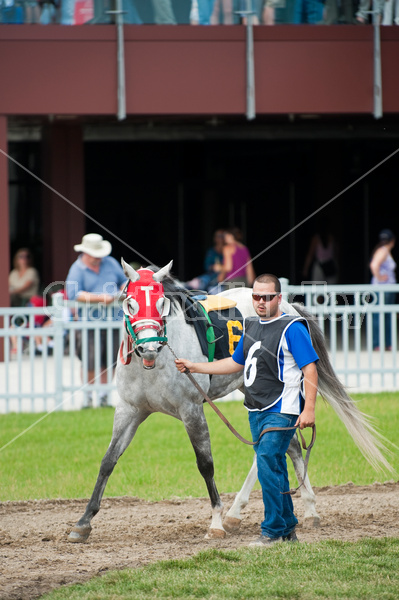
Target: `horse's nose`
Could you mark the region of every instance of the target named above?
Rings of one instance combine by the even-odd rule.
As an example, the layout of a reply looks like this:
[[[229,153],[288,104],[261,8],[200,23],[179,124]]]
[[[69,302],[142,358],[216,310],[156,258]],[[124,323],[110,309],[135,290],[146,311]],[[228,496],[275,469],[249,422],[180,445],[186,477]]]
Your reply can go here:
[[[144,343],[138,346],[138,348],[140,353],[143,354],[150,356],[152,355],[156,355],[157,351],[157,345],[159,344],[151,343]]]

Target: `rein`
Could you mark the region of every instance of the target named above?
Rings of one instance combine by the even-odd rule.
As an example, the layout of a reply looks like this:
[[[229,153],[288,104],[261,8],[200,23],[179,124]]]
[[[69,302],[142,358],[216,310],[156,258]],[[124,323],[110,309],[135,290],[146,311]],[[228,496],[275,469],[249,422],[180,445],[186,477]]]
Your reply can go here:
[[[306,476],[311,451],[316,439],[316,426],[312,425],[312,436],[311,441],[307,447],[306,442],[298,425],[290,427],[270,427],[262,430],[257,441],[255,442],[250,441],[241,436],[233,426],[213,402],[201,387],[191,373],[187,368],[183,371],[196,388],[201,394],[204,399],[211,407],[225,424],[237,439],[246,444],[253,446],[257,445],[264,434],[274,431],[285,431],[298,429],[301,439],[302,447],[306,452],[304,463],[304,471],[302,479],[298,487],[287,492],[282,492],[282,494],[288,494],[293,495],[304,483]],[[177,356],[167,341],[166,340],[166,345],[176,360]]]

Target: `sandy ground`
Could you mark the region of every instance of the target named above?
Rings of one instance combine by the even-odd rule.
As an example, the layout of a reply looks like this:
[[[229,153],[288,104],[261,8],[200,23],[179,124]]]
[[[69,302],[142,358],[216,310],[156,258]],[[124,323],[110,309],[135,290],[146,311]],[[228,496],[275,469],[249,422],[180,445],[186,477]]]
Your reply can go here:
[[[255,491],[243,513],[243,523],[238,534],[228,534],[224,539],[204,540],[210,521],[210,504],[208,498],[178,499],[153,503],[130,497],[104,498],[101,510],[92,522],[93,530],[89,540],[83,544],[67,543],[67,533],[84,511],[87,500],[59,500],[0,503],[0,598],[9,600],[37,598],[46,592],[63,585],[87,580],[108,570],[139,567],[158,560],[187,557],[209,548],[232,549],[243,546],[259,534],[259,523],[262,517],[262,502],[259,490]],[[297,530],[300,541],[313,543],[325,539],[356,540],[366,537],[399,537],[399,481],[360,487],[351,484],[335,487],[316,488],[317,509],[321,517],[320,527],[316,529],[301,528],[303,513],[300,497],[293,497],[296,513],[300,522]],[[223,494],[222,498],[226,508],[231,505],[235,494]]]

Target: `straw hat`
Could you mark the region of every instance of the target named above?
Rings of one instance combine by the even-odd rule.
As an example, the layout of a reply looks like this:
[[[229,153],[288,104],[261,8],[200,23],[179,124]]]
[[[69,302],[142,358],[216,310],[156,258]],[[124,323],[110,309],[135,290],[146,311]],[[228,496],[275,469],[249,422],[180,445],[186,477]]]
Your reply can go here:
[[[98,234],[93,233],[84,235],[82,239],[82,243],[74,246],[74,250],[78,252],[82,252],[96,258],[102,258],[108,256],[111,252],[112,246],[109,242],[104,240],[102,236]]]

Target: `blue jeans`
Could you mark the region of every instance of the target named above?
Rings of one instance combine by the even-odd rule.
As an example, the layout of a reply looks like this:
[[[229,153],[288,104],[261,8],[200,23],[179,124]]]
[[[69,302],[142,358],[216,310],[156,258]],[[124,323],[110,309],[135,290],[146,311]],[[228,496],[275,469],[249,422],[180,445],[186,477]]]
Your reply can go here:
[[[372,325],[373,333],[373,348],[380,347],[379,334],[379,320],[380,316],[379,313],[373,313]],[[391,338],[391,314],[386,313],[383,317],[385,337],[385,347],[387,348],[392,345]],[[384,301],[385,305],[390,304],[395,304],[396,298],[396,292],[384,292]],[[378,293],[377,295],[377,303],[378,301]]]
[[[323,16],[323,10],[324,6],[321,0],[295,0],[294,13],[294,24],[318,24],[322,22]]]
[[[213,10],[214,0],[198,0],[198,4],[199,24],[202,25],[210,25],[210,18],[212,14]]]
[[[294,514],[291,495],[282,493],[290,491],[286,459],[286,451],[295,432],[294,430],[269,432],[263,435],[259,443],[255,447],[257,458],[258,477],[262,490],[264,506],[264,520],[261,525],[262,534],[272,538],[286,536],[294,529],[298,522]],[[294,415],[283,414],[266,411],[249,412],[249,422],[253,441],[257,440],[262,430],[271,427],[290,427],[295,425],[298,417]]]

